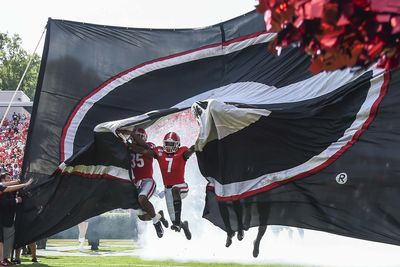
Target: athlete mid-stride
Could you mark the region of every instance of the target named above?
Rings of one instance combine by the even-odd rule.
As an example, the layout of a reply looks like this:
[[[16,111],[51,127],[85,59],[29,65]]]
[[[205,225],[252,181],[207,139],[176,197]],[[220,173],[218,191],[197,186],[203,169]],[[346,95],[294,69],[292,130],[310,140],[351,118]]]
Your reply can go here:
[[[157,159],[159,164],[165,188],[165,197],[169,215],[172,222],[171,230],[172,229],[178,232],[183,229],[186,237],[189,241],[191,238],[191,233],[189,229],[189,225],[187,221],[182,222],[181,218],[182,204],[182,200],[187,196],[189,189],[184,177],[186,162],[195,151],[193,145],[189,148],[185,146],[180,147],[180,138],[176,132],[168,132],[163,139],[163,146],[151,147],[144,142],[137,142],[141,147],[136,151],[149,157]]]
[[[154,226],[158,237],[161,238],[163,235],[163,230],[161,223],[166,227],[168,227],[168,221],[164,218],[162,210],[156,213],[153,205],[149,200],[155,191],[156,187],[156,184],[153,178],[153,158],[150,158],[134,151],[135,143],[139,139],[149,147],[154,148],[155,146],[153,143],[147,142],[147,134],[143,128],[138,128],[134,131],[118,130],[117,134],[129,134],[130,137],[125,141],[131,153],[131,166],[133,181],[138,191],[138,201],[141,208],[138,213],[139,220],[147,221],[152,220]]]

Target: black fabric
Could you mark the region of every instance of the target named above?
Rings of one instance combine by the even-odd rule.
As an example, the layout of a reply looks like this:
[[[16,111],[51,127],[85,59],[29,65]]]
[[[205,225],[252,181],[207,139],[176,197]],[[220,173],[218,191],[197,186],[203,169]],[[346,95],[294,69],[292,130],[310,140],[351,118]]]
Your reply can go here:
[[[14,225],[14,221],[16,210],[17,202],[16,204],[15,196],[13,193],[5,192],[7,193],[3,193],[0,197],[0,202],[1,212],[0,210],[1,216],[1,223],[3,227],[10,227]]]
[[[208,45],[221,43],[221,30],[219,25],[194,30],[190,29],[161,30],[139,29],[116,27],[49,19],[47,27],[46,42],[42,60],[39,79],[34,102],[32,121],[29,131],[28,144],[25,153],[23,172],[26,176],[39,176],[50,175],[60,163],[60,141],[64,127],[79,102],[100,86],[128,70],[147,62],[176,54],[198,49]],[[175,66],[177,75],[170,72],[162,71],[136,79],[128,86],[123,86],[106,96],[89,111],[79,128],[74,145],[75,152],[94,140],[91,133],[96,125],[102,122],[138,115],[157,109],[169,108],[187,96],[194,96],[194,92],[188,88],[199,91],[209,90],[209,87],[201,86],[179,73],[185,66]],[[262,15],[253,12],[220,25],[226,30],[228,40],[256,32],[263,32],[265,28]],[[198,63],[199,79],[207,79],[219,85],[222,78],[215,76],[222,71],[214,71],[222,64],[221,59],[216,59],[217,65],[208,71],[203,62]],[[182,83],[174,84],[174,77],[182,78]],[[269,56],[269,60],[281,61],[281,59]],[[259,51],[265,55],[265,49],[259,46]],[[258,58],[266,64],[267,59]],[[231,74],[237,80],[236,73]],[[231,70],[236,69],[232,65]]]
[[[231,55],[213,57],[182,64],[176,64],[167,69],[156,70],[136,78],[110,92],[89,108],[78,127],[72,143],[74,155],[69,159],[62,158],[62,142],[71,119],[84,100],[100,89],[109,84],[127,71],[158,60],[174,57],[179,54],[193,53],[211,45],[221,46],[223,32],[225,41],[261,33],[265,31],[263,15],[252,12],[222,24],[200,29],[156,30],[106,26],[60,20],[49,19],[46,37],[22,171],[22,178],[34,178],[34,183],[25,194],[26,200],[19,209],[17,217],[17,232],[16,243],[21,245],[50,235],[67,228],[83,220],[114,208],[131,208],[137,206],[136,191],[128,186],[126,182],[99,177],[95,179],[84,178],[79,172],[69,173],[54,172],[64,159],[68,167],[74,168],[78,164],[112,166],[126,168],[128,160],[121,145],[116,143],[112,151],[103,151],[113,142],[104,141],[103,136],[97,139],[93,135],[93,128],[101,122],[149,113],[146,119],[155,120],[163,115],[178,111],[172,106],[187,98],[232,82],[252,80],[267,81],[273,84],[285,84],[285,79],[281,73],[272,74],[270,70],[262,71],[271,75],[265,76],[259,72],[239,76],[237,68],[250,63],[247,56],[239,51]],[[248,50],[248,55],[262,66],[272,61],[285,66],[283,61],[290,57],[298,57],[297,68],[293,65],[292,81],[299,81],[310,75],[307,71],[306,57],[293,49],[283,50],[283,57],[279,58],[269,55],[265,59],[266,51],[264,46],[256,45]],[[121,195],[132,195],[129,201]],[[203,79],[204,83],[192,82]],[[101,205],[92,200],[102,201]],[[26,233],[27,225],[31,231]]]
[[[133,116],[140,116],[131,123],[151,124],[158,118],[177,111],[173,106],[184,100],[226,85],[240,86],[244,82],[269,88],[268,92],[288,89],[283,87],[293,85],[292,89],[308,90],[304,84],[314,77],[308,70],[309,58],[294,48],[283,49],[280,56],[276,57],[267,51],[267,43],[240,48],[244,44],[230,42],[257,36],[266,30],[262,15],[253,12],[230,21],[202,29],[172,30],[154,30],[111,27],[49,19],[47,34],[23,167],[23,178],[33,177],[35,182],[24,194],[24,200],[17,215],[17,247],[48,236],[113,208],[138,208],[136,189],[127,177],[116,177],[111,173],[84,173],[80,170],[89,166],[122,171],[129,170],[129,152],[105,125],[93,135],[93,128],[101,122]],[[399,70],[394,70],[387,94],[376,106],[377,112],[356,142],[322,168],[307,173],[299,179],[285,181],[266,191],[234,200],[220,201],[212,190],[207,191],[204,217],[229,233],[259,225],[279,224],[301,227],[394,244],[400,244],[400,215],[396,205],[399,201],[400,131],[400,119]],[[285,103],[267,101],[257,104],[246,100],[246,93],[234,103],[239,107],[252,107],[273,112],[219,140],[212,139],[197,156],[200,169],[203,175],[224,185],[236,182],[246,182],[263,174],[287,169],[307,161],[341,136],[354,120],[363,100],[368,99],[367,90],[370,86],[372,73],[368,72],[350,83],[319,97],[307,97],[300,101],[292,99]],[[118,85],[118,78],[142,66],[148,66],[153,62],[163,62],[170,58],[168,67],[153,69]],[[198,54],[216,46],[220,54],[181,63],[178,56]],[[320,74],[322,78],[306,85],[321,89],[347,75],[344,70],[338,78],[329,80],[330,73]],[[67,159],[62,157],[65,143],[71,144],[73,156]],[[341,173],[348,173],[348,182],[339,185],[335,178]],[[77,127],[77,131],[65,138],[71,124]],[[238,45],[237,51],[230,50],[232,44]],[[186,103],[182,108],[190,107],[193,103]],[[62,160],[67,161],[56,171]],[[200,97],[195,101],[203,101],[208,100]],[[91,96],[99,97],[97,103]],[[104,91],[115,84],[111,91]]]
[[[206,204],[203,216],[225,231],[237,231],[241,222],[245,229],[260,225],[286,225],[328,232],[363,239],[400,245],[400,213],[397,207],[398,199],[400,195],[400,179],[398,179],[398,168],[400,164],[400,156],[398,152],[400,148],[400,91],[395,89],[400,87],[400,70],[392,71],[387,93],[379,105],[375,118],[359,138],[357,142],[331,164],[322,170],[305,178],[287,183],[268,191],[234,202],[230,201],[224,202],[225,212],[218,209],[218,202],[212,189],[207,190]],[[346,173],[348,178],[345,184],[338,184],[335,177],[341,173]],[[238,216],[234,206],[239,204],[247,212]],[[280,157],[286,156],[286,149],[282,149],[274,155]]]
[[[339,139],[354,121],[357,113],[364,102],[370,87],[371,73],[367,73],[356,80],[330,93],[317,98],[298,102],[269,105],[238,105],[238,107],[264,108],[273,112],[267,117],[262,117],[256,122],[236,133],[222,139],[209,142],[201,153],[197,153],[200,169],[204,177],[215,177],[220,184],[227,184],[252,179],[267,173],[271,173],[292,168],[319,154],[335,141]],[[284,153],[281,152],[284,147]]]
[[[83,165],[104,166],[113,166],[128,170],[130,166],[130,155],[124,144],[113,133],[97,133],[94,139],[95,141],[87,146],[67,161],[66,166],[78,169],[68,173],[59,168],[49,179],[42,179],[42,183],[35,186],[25,193],[23,204],[19,209],[16,220],[16,247],[47,237],[73,226],[89,218],[117,208],[139,208],[136,188],[129,179],[124,181],[119,179],[109,178],[109,174],[99,175],[91,173],[81,173],[78,167]]]

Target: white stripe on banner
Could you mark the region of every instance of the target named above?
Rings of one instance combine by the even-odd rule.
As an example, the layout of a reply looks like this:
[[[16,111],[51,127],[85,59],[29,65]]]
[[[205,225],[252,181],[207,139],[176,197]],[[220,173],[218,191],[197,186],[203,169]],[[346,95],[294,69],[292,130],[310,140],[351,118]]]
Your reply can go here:
[[[114,166],[94,165],[85,165],[67,166],[63,162],[59,167],[62,174],[76,174],[88,178],[100,178],[121,179],[130,182],[129,171],[123,168],[118,167]]]
[[[223,102],[227,102],[249,104],[277,104],[297,102],[305,100],[309,100],[315,98],[328,94],[348,83],[357,79],[365,73],[365,71],[356,72],[348,69],[331,72],[324,72],[313,76],[308,79],[279,88],[256,82],[242,82],[234,83],[207,91],[201,94],[197,95],[185,100],[173,107],[182,108],[189,106],[198,101],[203,101],[209,99],[214,99]]]
[[[349,128],[345,132],[343,136],[337,141],[333,143],[326,149],[306,162],[290,169],[273,173],[269,173],[261,176],[254,179],[245,181],[228,184],[222,184],[210,177],[206,177],[215,187],[215,194],[221,199],[227,199],[242,198],[239,196],[253,192],[259,192],[270,185],[290,179],[294,177],[308,172],[323,165],[350,142],[357,132],[361,131],[371,114],[374,103],[378,100],[381,95],[381,89],[384,83],[384,71],[375,69],[371,81],[371,86],[369,90],[365,101],[358,112],[355,120]]]
[[[201,116],[198,120],[200,125],[201,125],[199,135],[195,145],[196,151],[202,151],[205,145],[213,140],[217,139],[221,140],[227,136],[240,130],[259,120],[261,116],[268,117],[271,113],[271,111],[264,109],[244,108],[240,108],[214,100],[210,100],[206,109]],[[193,104],[193,109],[201,109],[201,105]]]
[[[164,58],[157,61],[153,61],[137,68],[134,68],[130,71],[113,80],[107,84],[80,104],[78,109],[73,117],[72,116],[71,122],[66,131],[65,139],[62,140],[64,149],[64,155],[61,155],[63,161],[67,159],[73,154],[73,146],[77,130],[79,126],[89,110],[93,107],[93,105],[104,97],[116,88],[128,82],[133,79],[153,71],[201,59],[229,54],[243,49],[250,46],[271,41],[275,37],[276,33],[263,33],[263,34],[243,40],[226,44],[217,44],[196,50],[189,53],[184,53]],[[192,103],[190,103],[189,108]]]

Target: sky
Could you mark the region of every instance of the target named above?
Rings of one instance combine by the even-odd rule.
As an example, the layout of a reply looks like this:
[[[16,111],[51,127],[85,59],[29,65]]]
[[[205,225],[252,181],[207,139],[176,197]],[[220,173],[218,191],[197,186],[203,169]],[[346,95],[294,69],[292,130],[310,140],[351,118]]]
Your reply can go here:
[[[1,2],[2,13],[0,17],[0,32],[12,34],[19,34],[22,39],[22,47],[30,53],[34,51],[45,28],[48,18],[70,20],[105,25],[144,28],[194,28],[207,26],[219,23],[246,13],[254,9],[257,2],[253,0],[139,0],[71,0],[67,1],[49,0],[9,0]],[[36,52],[41,56],[44,40],[44,36]]]

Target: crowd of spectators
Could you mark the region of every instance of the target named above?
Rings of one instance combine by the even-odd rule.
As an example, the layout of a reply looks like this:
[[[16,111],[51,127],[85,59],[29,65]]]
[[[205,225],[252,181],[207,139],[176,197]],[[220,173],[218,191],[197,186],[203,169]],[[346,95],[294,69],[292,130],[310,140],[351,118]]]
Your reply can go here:
[[[29,125],[30,117],[29,115],[22,114],[18,114],[14,112],[11,120],[5,119],[3,123],[0,128],[0,169],[7,172],[11,174],[13,179],[17,179],[21,171],[23,160],[24,149]]]

